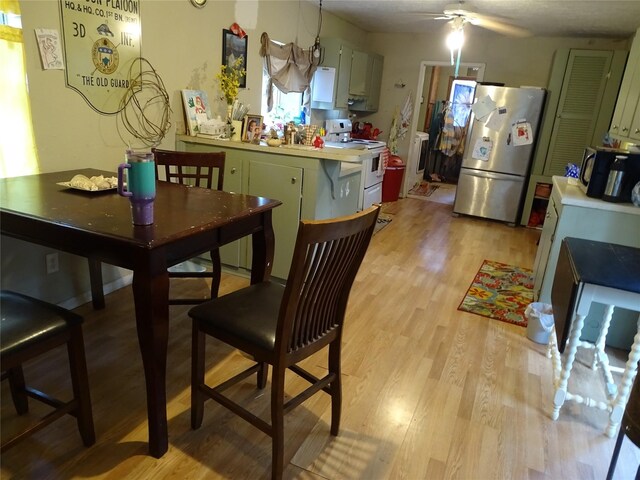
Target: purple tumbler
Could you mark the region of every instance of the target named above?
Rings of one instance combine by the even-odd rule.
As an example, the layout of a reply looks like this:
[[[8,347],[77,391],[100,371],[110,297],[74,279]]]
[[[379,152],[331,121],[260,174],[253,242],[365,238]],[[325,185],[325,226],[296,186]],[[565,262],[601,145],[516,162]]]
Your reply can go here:
[[[147,152],[135,152],[131,150],[127,150],[127,163],[120,164],[118,168],[118,194],[129,198],[131,204],[132,220],[134,225],[151,225],[154,221],[154,201],[156,193],[156,178],[155,165],[153,153]],[[124,174],[125,169],[127,173],[126,189],[125,187]]]

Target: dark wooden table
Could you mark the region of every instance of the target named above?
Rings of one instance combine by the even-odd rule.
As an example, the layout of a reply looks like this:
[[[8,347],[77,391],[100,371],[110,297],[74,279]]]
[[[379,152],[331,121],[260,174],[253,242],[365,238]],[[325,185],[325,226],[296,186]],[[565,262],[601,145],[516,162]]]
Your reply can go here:
[[[150,454],[159,459],[168,449],[166,401],[166,370],[169,310],[168,301],[169,288],[168,267],[250,234],[253,248],[251,283],[263,281],[270,276],[274,250],[274,238],[272,226],[272,212],[281,202],[264,198],[158,182],[154,224],[149,226],[132,226],[129,200],[118,195],[116,191],[84,192],[58,186],[56,182],[69,181],[75,174],[115,176],[113,172],[86,169],[0,179],[0,233],[16,238],[86,257],[94,262],[103,262],[133,270],[133,289],[138,337],[144,367],[146,383]]]

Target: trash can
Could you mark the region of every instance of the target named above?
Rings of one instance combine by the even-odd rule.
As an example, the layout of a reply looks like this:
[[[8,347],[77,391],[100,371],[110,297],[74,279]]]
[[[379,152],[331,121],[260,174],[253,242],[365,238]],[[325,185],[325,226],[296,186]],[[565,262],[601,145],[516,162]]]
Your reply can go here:
[[[527,319],[527,337],[534,342],[541,344],[547,344],[549,339],[550,333],[554,325],[554,320],[552,306],[548,304],[537,302],[533,302],[527,306],[524,313]]]
[[[404,173],[406,167],[401,158],[392,155],[389,161],[389,164],[385,170],[382,186],[382,202],[390,202],[398,200]]]

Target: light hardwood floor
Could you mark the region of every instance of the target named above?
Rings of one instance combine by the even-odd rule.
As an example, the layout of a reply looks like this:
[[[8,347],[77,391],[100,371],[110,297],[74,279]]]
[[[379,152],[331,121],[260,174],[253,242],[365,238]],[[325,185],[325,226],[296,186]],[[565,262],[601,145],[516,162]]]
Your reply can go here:
[[[329,436],[330,406],[328,395],[317,394],[286,417],[286,478],[325,479],[604,479],[615,441],[602,435],[607,415],[586,407],[566,406],[555,423],[549,417],[552,394],[550,360],[545,357],[545,348],[526,339],[526,329],[456,310],[484,258],[532,268],[539,231],[471,218],[451,218],[451,206],[411,198],[385,205],[385,211],[394,215],[392,222],[374,237],[352,291],[344,335],[343,364],[344,380],[342,426],[339,437]],[[131,291],[129,287],[108,295],[106,310],[93,311],[89,303],[76,310],[83,315],[97,444],[83,448],[73,419],[67,416],[1,456],[1,478],[148,478],[161,479],[212,478],[247,479],[268,478],[270,471],[270,438],[213,402],[207,402],[202,429],[189,429],[190,325],[186,307],[171,307],[167,386],[169,427],[169,451],[159,460],[147,456],[147,434],[144,383],[134,321]],[[27,380],[44,390],[63,391],[68,387],[65,352],[60,350],[26,366]],[[210,339],[208,343],[208,380],[213,382],[244,367],[248,360],[231,349]],[[253,378],[236,389],[234,396],[267,418],[269,396],[255,389]],[[640,456],[629,441],[624,443],[615,478],[633,478]],[[26,421],[15,417],[5,384],[2,388],[2,427],[3,436]],[[598,390],[601,380],[581,364],[571,379]],[[247,283],[243,278],[224,275],[221,293],[232,291]],[[304,365],[320,374],[325,367],[324,355],[316,355]],[[188,281],[177,288],[206,291],[205,281]],[[305,384],[292,376],[287,391],[293,393]],[[43,412],[31,402],[33,415]]]

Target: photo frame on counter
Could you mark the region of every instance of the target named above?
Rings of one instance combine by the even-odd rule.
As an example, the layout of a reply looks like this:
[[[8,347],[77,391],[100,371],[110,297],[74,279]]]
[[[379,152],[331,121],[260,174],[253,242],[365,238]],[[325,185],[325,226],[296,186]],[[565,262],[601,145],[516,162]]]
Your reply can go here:
[[[259,115],[252,114],[248,114],[244,116],[243,124],[242,137],[242,142],[257,144],[259,144],[262,131],[263,116]]]
[[[223,29],[222,48],[222,65],[227,67],[234,64],[237,58],[243,58],[240,67],[247,71],[248,36],[246,35],[242,38],[234,34],[231,30]],[[246,88],[246,72],[240,79],[240,88]]]

